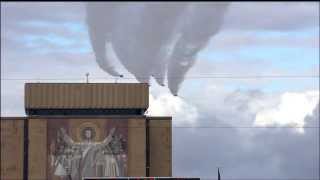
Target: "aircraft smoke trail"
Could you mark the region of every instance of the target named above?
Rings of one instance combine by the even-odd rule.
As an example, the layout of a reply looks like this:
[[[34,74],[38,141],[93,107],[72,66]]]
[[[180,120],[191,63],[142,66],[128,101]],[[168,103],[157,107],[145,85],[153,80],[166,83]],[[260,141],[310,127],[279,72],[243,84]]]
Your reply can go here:
[[[112,62],[114,60],[110,60],[106,55],[107,55],[106,43],[110,43],[113,30],[114,24],[120,4],[115,3],[111,3],[95,2],[86,4],[87,22],[89,28],[88,29],[92,47],[95,54],[97,63],[102,69],[108,73],[113,76],[123,76],[113,67]]]
[[[186,15],[190,20],[182,28],[180,37],[174,48],[168,67],[168,86],[171,92],[176,96],[180,85],[183,81],[186,73],[194,64],[196,59],[197,54],[206,46],[212,36],[216,34],[220,30],[226,10],[228,3],[201,3],[193,4],[190,10]]]
[[[206,46],[212,36],[220,30],[228,3],[217,2],[203,3],[189,3],[185,2],[181,3],[176,2],[172,3],[159,2],[153,3],[112,3],[108,2],[92,3],[87,3],[87,21],[90,38],[93,50],[95,54],[97,62],[102,69],[113,76],[118,76],[122,75],[111,65],[114,60],[107,58],[108,49],[106,49],[106,43],[110,43],[120,61],[128,71],[134,75],[139,82],[149,82],[151,75],[155,78],[158,84],[163,85],[167,73],[168,86],[171,92],[176,95],[187,71],[192,67],[196,59],[197,54]],[[169,47],[173,47],[172,53],[168,51]],[[178,37],[176,41],[173,40]]]

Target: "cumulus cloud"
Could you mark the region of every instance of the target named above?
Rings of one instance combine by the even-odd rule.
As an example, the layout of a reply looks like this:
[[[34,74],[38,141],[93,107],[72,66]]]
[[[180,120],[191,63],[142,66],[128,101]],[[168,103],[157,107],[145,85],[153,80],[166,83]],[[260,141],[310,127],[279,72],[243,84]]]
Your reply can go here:
[[[286,92],[281,95],[281,100],[277,106],[272,106],[268,108],[262,110],[257,113],[254,124],[260,126],[276,125],[285,126],[296,126],[303,127],[305,123],[304,120],[308,115],[312,115],[313,110],[319,102],[319,91],[307,91],[299,93],[293,92]]]
[[[239,91],[218,93],[221,89],[217,88],[208,90],[215,94],[210,100],[203,102],[203,106],[207,106],[212,111],[206,110],[203,112],[202,106],[196,106],[200,108],[198,122],[201,123],[211,121],[207,128],[195,128],[192,134],[186,129],[174,129],[173,134],[173,154],[174,176],[187,176],[207,178],[211,179],[216,177],[216,167],[221,167],[222,175],[223,178],[245,179],[260,179],[264,178],[277,179],[315,179],[319,178],[319,162],[317,161],[319,158],[319,127],[319,105],[312,108],[310,113],[302,117],[301,121],[305,122],[305,126],[310,127],[304,129],[304,133],[296,133],[296,130],[292,128],[285,128],[275,125],[276,128],[241,128],[245,122],[251,122],[252,127],[255,120],[255,114],[268,107],[282,103],[284,94],[297,94],[310,100],[314,99],[313,94],[307,91],[303,93],[292,92],[282,93],[278,95],[267,94],[261,91]],[[219,108],[208,102],[217,102]],[[218,128],[220,127],[231,127],[229,128]]]
[[[172,95],[168,93],[169,94],[162,94],[157,97],[155,97],[152,95],[149,96],[149,103],[150,103],[147,115],[152,116],[172,116],[173,118],[173,125],[194,125],[196,122],[198,118],[198,112],[196,107],[191,104],[190,104],[181,98]]]

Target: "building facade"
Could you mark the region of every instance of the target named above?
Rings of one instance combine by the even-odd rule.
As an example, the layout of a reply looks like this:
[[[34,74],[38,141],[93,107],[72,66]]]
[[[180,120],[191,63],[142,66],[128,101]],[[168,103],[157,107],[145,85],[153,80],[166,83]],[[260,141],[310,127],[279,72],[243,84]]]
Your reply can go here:
[[[172,175],[171,166],[171,117],[150,117],[143,115],[148,108],[149,84],[121,83],[26,83],[25,88],[25,103],[26,117],[1,117],[1,179],[50,179],[54,180],[71,179],[81,179],[86,177],[163,176],[167,177]]]

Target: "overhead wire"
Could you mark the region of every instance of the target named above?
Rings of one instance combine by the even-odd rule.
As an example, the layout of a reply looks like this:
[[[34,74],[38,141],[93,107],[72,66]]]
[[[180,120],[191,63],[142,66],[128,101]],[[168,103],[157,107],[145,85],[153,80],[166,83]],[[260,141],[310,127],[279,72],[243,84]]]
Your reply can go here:
[[[275,78],[284,79],[292,78],[296,79],[303,78],[303,79],[310,78],[314,79],[315,78],[320,78],[320,75],[206,75],[202,76],[187,76],[182,78],[185,79],[271,79]],[[62,80],[84,80],[84,78],[73,78],[70,77],[66,78],[1,78],[1,81],[19,81],[36,80],[40,81],[45,80],[49,81]],[[122,79],[131,80],[129,79],[135,80],[136,78],[134,77],[121,77],[123,78],[115,77],[91,77],[88,79],[93,80],[113,80],[118,79],[118,80]],[[167,77],[170,79],[181,78],[181,76],[174,76],[172,77]],[[139,77],[137,78],[143,79],[150,79],[150,77]]]

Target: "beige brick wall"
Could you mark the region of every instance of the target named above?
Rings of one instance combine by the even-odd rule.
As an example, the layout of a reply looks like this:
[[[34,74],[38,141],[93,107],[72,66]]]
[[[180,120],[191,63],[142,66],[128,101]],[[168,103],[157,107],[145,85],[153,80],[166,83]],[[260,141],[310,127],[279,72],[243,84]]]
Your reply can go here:
[[[172,146],[171,148],[172,141],[171,122],[171,118],[167,118],[169,119],[151,119],[150,118],[149,123],[150,157],[150,176],[163,176],[168,177],[172,176]]]
[[[24,144],[23,140],[24,132],[24,120],[22,119],[12,119],[8,120],[1,118],[1,179],[10,180],[18,180],[23,178],[23,160]]]

